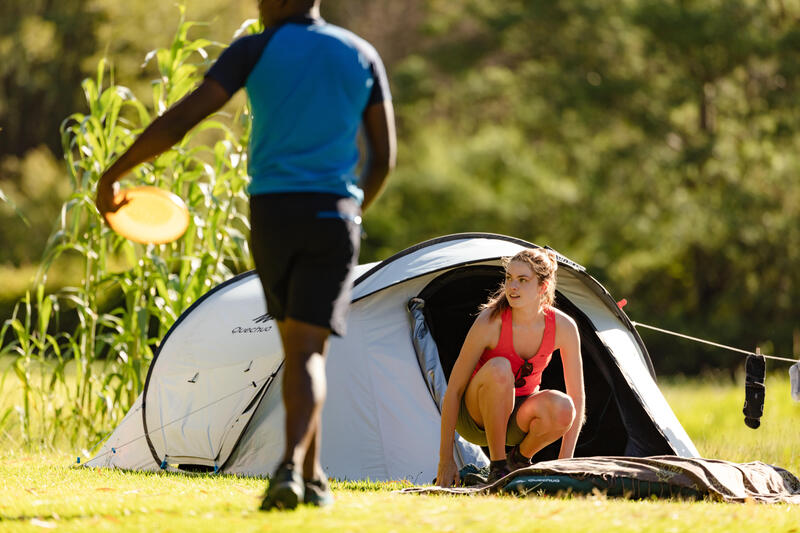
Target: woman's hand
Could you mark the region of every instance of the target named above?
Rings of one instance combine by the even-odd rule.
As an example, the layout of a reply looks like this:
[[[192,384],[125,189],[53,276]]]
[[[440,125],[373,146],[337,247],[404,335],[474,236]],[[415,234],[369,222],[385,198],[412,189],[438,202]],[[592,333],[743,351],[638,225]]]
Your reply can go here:
[[[455,462],[451,458],[449,461],[444,459],[440,460],[437,474],[436,483],[439,487],[448,488],[458,484],[460,481],[459,471]]]

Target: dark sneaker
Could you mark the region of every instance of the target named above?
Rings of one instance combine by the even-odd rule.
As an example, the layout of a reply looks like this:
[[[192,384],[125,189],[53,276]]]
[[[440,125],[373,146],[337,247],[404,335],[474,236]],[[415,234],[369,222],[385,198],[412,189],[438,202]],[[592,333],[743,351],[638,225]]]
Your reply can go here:
[[[503,465],[502,467],[495,468],[491,468],[487,477],[487,484],[492,484],[497,481],[508,475],[510,472],[507,466]]]
[[[461,485],[467,487],[482,485],[485,485],[487,482],[488,471],[485,476],[482,472],[468,472],[460,477]]]
[[[301,474],[295,470],[293,463],[282,463],[278,468],[270,480],[269,485],[264,498],[260,507],[261,510],[281,509],[282,510],[296,508],[304,499],[304,484]]]
[[[517,470],[531,466],[531,460],[520,453],[518,444],[511,451],[507,456],[507,464],[509,471],[513,472]]]
[[[329,486],[327,479],[317,480],[305,481],[305,489],[304,502],[307,504],[318,507],[324,507],[332,505],[334,501],[334,498]]]

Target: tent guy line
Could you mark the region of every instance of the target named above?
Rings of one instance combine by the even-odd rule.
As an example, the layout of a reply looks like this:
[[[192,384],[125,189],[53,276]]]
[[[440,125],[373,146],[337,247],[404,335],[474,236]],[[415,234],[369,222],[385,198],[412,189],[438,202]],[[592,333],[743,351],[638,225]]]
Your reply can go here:
[[[630,322],[636,327],[641,327],[663,333],[675,336],[689,340],[713,346],[748,355],[757,355],[765,358],[792,363],[799,363],[800,360],[776,356],[757,353],[698,338],[672,331],[652,326],[634,321]]]
[[[274,379],[283,364],[282,361],[278,368],[270,375],[264,378],[258,380],[254,380],[244,387],[223,396],[186,414],[150,431],[151,432],[157,432],[169,426],[182,421],[195,414],[242,392],[252,387],[257,388],[258,385]],[[133,443],[146,437],[147,433],[142,434],[118,446],[113,447],[110,451],[98,455],[93,459],[97,459],[115,453],[117,449],[121,449]],[[107,435],[96,444],[93,450],[106,439]],[[139,412],[142,408],[141,406],[134,412]],[[79,456],[76,464],[80,464],[80,458]]]

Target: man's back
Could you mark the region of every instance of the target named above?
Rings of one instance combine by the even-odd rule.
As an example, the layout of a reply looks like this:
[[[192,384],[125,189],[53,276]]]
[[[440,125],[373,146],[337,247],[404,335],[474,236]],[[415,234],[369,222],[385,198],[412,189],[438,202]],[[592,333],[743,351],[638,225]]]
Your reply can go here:
[[[251,134],[248,169],[252,180],[250,194],[288,192],[328,192],[361,200],[362,192],[358,189],[355,169],[359,158],[356,137],[365,107],[389,98],[388,83],[378,54],[370,44],[348,31],[315,18],[299,18],[236,41],[208,74],[233,92],[243,82],[249,96],[253,113],[253,130]]]

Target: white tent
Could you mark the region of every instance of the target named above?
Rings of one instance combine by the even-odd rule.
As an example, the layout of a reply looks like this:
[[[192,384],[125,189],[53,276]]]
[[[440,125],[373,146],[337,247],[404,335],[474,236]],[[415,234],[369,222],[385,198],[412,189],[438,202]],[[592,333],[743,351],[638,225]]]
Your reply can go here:
[[[428,241],[403,251],[382,262],[358,266],[346,337],[332,339],[327,366],[328,398],[324,408],[322,462],[330,476],[340,479],[405,479],[423,484],[435,478],[439,449],[440,406],[449,373],[478,306],[502,279],[501,258],[535,245],[513,238],[489,234],[456,234]],[[89,465],[139,470],[217,471],[247,475],[269,475],[282,454],[284,413],[281,401],[282,356],[277,329],[265,310],[260,283],[254,272],[244,273],[212,289],[181,316],[162,341],[150,367],[143,394]],[[575,319],[579,325],[587,393],[587,420],[575,451],[578,456],[607,455],[647,456],[669,454],[696,458],[697,451],[657,387],[648,353],[631,323],[606,290],[579,265],[559,255],[557,306]],[[458,463],[488,464],[483,450],[460,439],[454,446]],[[558,351],[543,376],[543,388],[564,388]],[[538,453],[537,461],[556,457],[557,442]]]

